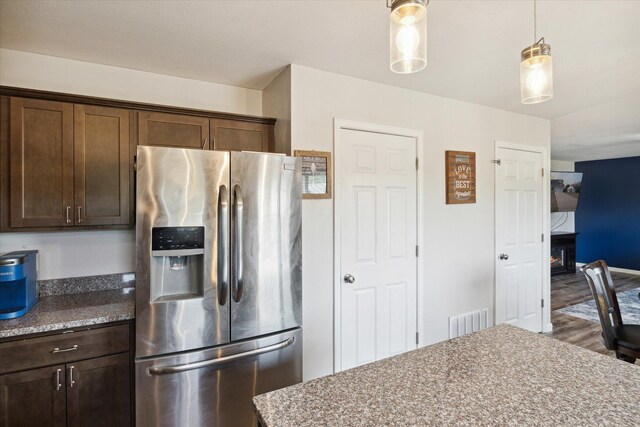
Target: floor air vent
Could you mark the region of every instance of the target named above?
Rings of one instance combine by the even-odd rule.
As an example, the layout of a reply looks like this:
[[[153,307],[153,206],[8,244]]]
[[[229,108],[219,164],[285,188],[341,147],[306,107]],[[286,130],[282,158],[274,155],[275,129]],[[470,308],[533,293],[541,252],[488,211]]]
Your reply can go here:
[[[489,319],[489,313],[487,308],[486,308],[456,316],[449,317],[449,339],[454,338],[482,330],[490,326]]]

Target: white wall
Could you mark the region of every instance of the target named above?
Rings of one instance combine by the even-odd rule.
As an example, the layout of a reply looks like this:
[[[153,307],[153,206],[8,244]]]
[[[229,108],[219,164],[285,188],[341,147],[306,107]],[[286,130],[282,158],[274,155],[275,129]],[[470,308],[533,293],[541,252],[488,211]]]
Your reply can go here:
[[[262,95],[261,91],[146,72],[12,50],[0,49],[0,84],[4,85],[83,95],[200,109],[252,115],[262,115]]]
[[[135,232],[131,230],[114,230],[112,231],[89,231],[34,233],[0,233],[0,253],[23,249],[35,249],[39,250],[37,261],[39,280],[69,277],[75,277],[130,272],[135,272]]]
[[[575,212],[556,212],[550,214],[550,227],[551,231],[562,232],[575,232]],[[575,171],[575,163],[571,161],[551,160],[551,171],[562,171],[571,172]]]
[[[493,312],[494,290],[494,166],[491,161],[494,157],[494,139],[549,148],[550,140],[550,125],[548,120],[527,116],[293,65],[292,70],[292,149],[333,151],[333,119],[339,118],[420,130],[424,131],[425,210],[424,253],[426,277],[424,306],[425,314],[423,344],[448,339],[448,317],[487,306]],[[303,205],[303,277],[304,377],[309,379],[333,372],[333,200],[304,200]],[[477,152],[477,203],[469,205],[445,205],[445,149]]]
[[[114,67],[4,49],[0,49],[0,84],[4,85],[85,95],[253,115],[262,115],[262,95],[259,91]],[[39,250],[39,279],[48,279],[135,271],[135,238],[133,230],[120,231],[87,231],[40,233],[0,233],[0,253],[26,248]]]

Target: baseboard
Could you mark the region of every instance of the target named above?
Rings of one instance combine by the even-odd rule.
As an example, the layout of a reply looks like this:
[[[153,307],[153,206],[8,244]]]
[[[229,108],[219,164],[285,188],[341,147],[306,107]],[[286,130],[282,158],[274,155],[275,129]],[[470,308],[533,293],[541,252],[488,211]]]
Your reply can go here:
[[[608,267],[610,271],[629,274],[634,275],[640,275],[640,271],[636,270],[627,269],[614,267]]]
[[[634,275],[640,275],[640,270],[636,270],[621,268],[609,266],[608,267],[610,271],[622,273]],[[576,262],[576,266],[577,268],[581,267],[586,264],[584,263],[580,263]]]
[[[552,323],[547,323],[543,328],[543,333],[549,333],[553,331],[553,327]]]

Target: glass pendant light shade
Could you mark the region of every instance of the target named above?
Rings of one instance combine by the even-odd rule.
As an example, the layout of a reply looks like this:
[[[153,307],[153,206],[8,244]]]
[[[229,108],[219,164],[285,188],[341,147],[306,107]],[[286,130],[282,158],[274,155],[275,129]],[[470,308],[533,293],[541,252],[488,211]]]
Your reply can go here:
[[[426,65],[427,36],[426,27],[426,6],[429,0],[394,0],[391,5],[390,24],[390,67],[393,72],[406,74],[407,73],[412,73],[422,70]]]
[[[523,104],[533,104],[543,102],[553,98],[553,81],[552,58],[550,54],[550,45],[542,43],[537,43],[522,50],[521,54],[520,73],[521,100]]]

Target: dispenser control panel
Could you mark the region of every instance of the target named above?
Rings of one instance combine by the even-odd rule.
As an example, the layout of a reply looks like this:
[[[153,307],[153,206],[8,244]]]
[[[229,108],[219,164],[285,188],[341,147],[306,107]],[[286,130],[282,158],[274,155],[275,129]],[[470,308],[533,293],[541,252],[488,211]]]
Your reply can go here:
[[[204,227],[156,227],[152,228],[152,251],[165,250],[177,250],[200,249],[204,249]]]

